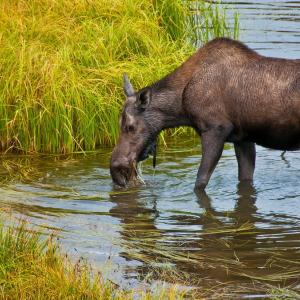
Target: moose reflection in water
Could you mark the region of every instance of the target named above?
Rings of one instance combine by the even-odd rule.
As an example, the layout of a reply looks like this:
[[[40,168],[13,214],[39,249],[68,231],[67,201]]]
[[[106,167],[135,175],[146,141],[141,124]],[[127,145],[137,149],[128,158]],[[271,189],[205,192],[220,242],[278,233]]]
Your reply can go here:
[[[135,182],[137,177],[137,163],[147,158],[149,154],[153,154],[155,159],[157,135],[164,129],[182,126],[192,127],[201,136],[202,150],[202,157],[194,189],[201,190],[205,188],[222,154],[225,142],[233,143],[238,163],[239,181],[252,181],[254,172],[256,155],[255,144],[278,150],[300,150],[300,60],[293,60],[274,58],[263,56],[252,50],[242,43],[230,39],[220,38],[207,43],[178,68],[162,79],[136,92],[126,75],[124,79],[124,89],[126,96],[121,119],[121,132],[118,143],[112,153],[110,168],[112,179],[116,185],[125,186],[131,182]]]
[[[250,183],[241,183],[237,185],[238,191],[236,205],[233,211],[220,212],[213,207],[213,201],[204,191],[196,193],[199,211],[192,214],[185,214],[175,213],[164,220],[160,216],[155,196],[150,203],[147,199],[140,198],[138,191],[115,194],[111,195],[111,200],[115,205],[110,211],[111,215],[118,218],[121,222],[122,229],[120,233],[122,237],[124,250],[121,255],[128,260],[138,260],[143,264],[136,269],[138,276],[131,268],[127,268],[127,277],[136,276],[140,279],[148,279],[151,273],[151,279],[163,280],[196,286],[201,286],[201,294],[205,293],[206,287],[211,296],[211,287],[224,284],[224,289],[232,287],[229,282],[239,282],[239,289],[235,288],[236,292],[244,293],[248,290],[252,292],[255,287],[258,291],[265,292],[267,288],[261,283],[253,286],[253,280],[258,277],[267,283],[273,283],[277,285],[284,282],[284,273],[288,267],[289,272],[295,272],[295,277],[284,284],[294,284],[298,282],[296,275],[300,275],[298,267],[288,262],[289,257],[299,261],[300,254],[295,247],[300,237],[300,233],[292,237],[285,232],[284,228],[266,228],[255,225],[269,222],[257,213],[255,188]],[[277,245],[276,240],[277,235],[281,236],[281,243]],[[288,255],[285,251],[285,246],[290,248]],[[166,222],[167,231],[162,224]],[[216,289],[216,293],[220,293],[220,289]],[[181,231],[184,226],[185,230]]]

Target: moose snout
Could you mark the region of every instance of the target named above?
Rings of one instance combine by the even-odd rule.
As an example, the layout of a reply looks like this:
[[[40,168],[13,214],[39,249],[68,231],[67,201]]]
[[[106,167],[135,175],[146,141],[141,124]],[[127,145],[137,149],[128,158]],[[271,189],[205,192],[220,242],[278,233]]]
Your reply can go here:
[[[132,162],[126,157],[118,157],[116,158],[112,157],[110,167],[110,172],[114,183],[120,186],[126,186],[128,183],[132,175],[133,171],[133,162]]]

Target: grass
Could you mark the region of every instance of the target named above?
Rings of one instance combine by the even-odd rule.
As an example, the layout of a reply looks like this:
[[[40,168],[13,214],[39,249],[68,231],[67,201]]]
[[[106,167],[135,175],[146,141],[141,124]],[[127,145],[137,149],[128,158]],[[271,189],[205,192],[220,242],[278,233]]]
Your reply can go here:
[[[300,299],[300,293],[298,293],[294,291],[287,288],[271,288],[270,291],[270,298],[274,300],[283,300],[281,299],[289,300],[293,300]]]
[[[0,4],[0,90],[0,152],[69,153],[79,151],[91,151],[102,145],[113,145],[117,140],[119,111],[123,101],[122,82],[122,73],[128,73],[136,88],[146,85],[160,78],[171,71],[185,60],[195,49],[195,45],[218,36],[231,36],[237,38],[238,30],[238,16],[235,14],[233,29],[228,24],[225,10],[221,10],[219,6],[203,2],[153,0],[63,0],[59,1],[47,0],[3,0]]]
[[[71,263],[66,256],[61,254],[57,245],[54,240],[54,236],[51,236],[47,239],[43,238],[40,234],[30,230],[27,224],[23,222],[17,227],[10,226],[5,228],[3,224],[0,225],[0,299],[35,299],[101,299],[165,299],[183,299],[187,293],[186,291],[179,291],[176,286],[162,287],[152,292],[140,290],[123,291],[110,281],[103,279],[100,272],[91,276],[91,270],[85,262],[79,261],[75,264]]]

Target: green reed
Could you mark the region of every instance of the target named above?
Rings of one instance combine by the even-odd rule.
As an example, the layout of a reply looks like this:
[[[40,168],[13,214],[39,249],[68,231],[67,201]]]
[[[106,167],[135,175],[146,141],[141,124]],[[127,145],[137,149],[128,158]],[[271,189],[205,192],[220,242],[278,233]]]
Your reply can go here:
[[[218,6],[199,1],[197,5],[190,1],[164,0],[72,0],[53,1],[49,0],[3,0],[0,4],[0,37],[1,41],[0,58],[0,151],[13,151],[64,153],[93,150],[102,145],[114,145],[118,135],[118,121],[120,108],[124,99],[122,89],[122,73],[128,73],[136,88],[149,84],[167,74],[184,61],[195,49],[195,42],[203,42],[214,37],[223,35],[237,37],[238,17],[229,29],[225,11]]]

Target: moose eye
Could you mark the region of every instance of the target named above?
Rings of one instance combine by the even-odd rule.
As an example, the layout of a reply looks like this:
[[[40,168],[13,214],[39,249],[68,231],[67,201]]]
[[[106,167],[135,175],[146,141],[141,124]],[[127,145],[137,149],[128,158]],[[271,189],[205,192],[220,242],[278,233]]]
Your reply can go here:
[[[130,132],[134,132],[135,131],[135,127],[132,125],[128,125],[127,127],[127,131]]]

